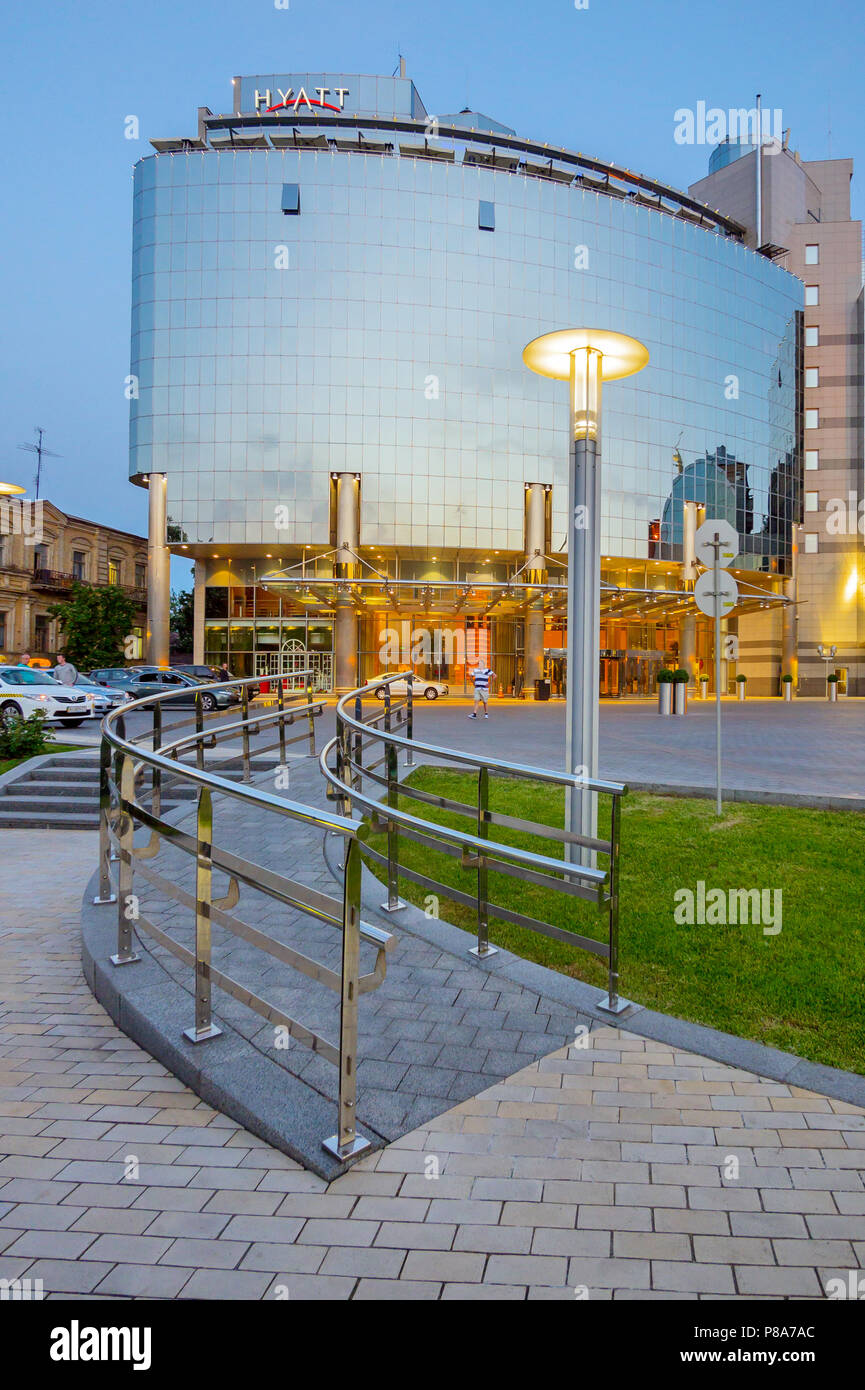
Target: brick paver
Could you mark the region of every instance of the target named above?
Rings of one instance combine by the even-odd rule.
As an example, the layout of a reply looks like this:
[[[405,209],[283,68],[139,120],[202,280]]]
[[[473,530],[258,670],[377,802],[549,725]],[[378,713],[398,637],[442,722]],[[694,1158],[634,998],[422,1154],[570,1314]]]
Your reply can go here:
[[[0,1278],[41,1279],[46,1298],[82,1296],[230,1299],[438,1299],[824,1297],[826,1280],[859,1268],[865,1254],[865,1111],[610,1028],[600,1028],[579,1048],[561,1048],[417,1128],[328,1185],[199,1100],[115,1027],[83,983],[78,960],[77,909],[97,848],[90,834],[5,831],[0,866]],[[759,1113],[759,1130],[745,1123]]]

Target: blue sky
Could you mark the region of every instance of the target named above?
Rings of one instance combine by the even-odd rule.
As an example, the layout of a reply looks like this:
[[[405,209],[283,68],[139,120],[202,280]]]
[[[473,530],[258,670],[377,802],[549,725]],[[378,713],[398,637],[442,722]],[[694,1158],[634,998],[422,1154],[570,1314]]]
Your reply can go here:
[[[48,446],[64,456],[47,462],[44,495],[77,514],[133,530],[146,530],[146,493],[127,484],[127,406],[122,389],[128,368],[131,169],[153,138],[194,134],[196,107],[230,110],[232,75],[276,71],[391,73],[400,51],[430,113],[472,106],[530,136],[600,156],[683,189],[706,172],[708,149],[675,144],[673,113],[682,106],[750,107],[758,89],[766,106],[781,108],[794,145],[806,159],[852,156],[857,164],[853,215],[862,216],[865,161],[862,80],[865,15],[861,0],[830,0],[819,7],[805,0],[731,0],[712,6],[688,0],[588,0],[588,9],[577,10],[572,0],[446,0],[414,5],[386,0],[291,0],[287,10],[267,0],[147,0],[147,4],[79,0],[73,5],[18,5],[4,12],[4,136],[0,150],[5,211],[0,233],[2,347],[0,354],[0,478],[31,484],[33,457],[16,449],[42,424]],[[141,140],[123,138],[126,116],[139,117]]]

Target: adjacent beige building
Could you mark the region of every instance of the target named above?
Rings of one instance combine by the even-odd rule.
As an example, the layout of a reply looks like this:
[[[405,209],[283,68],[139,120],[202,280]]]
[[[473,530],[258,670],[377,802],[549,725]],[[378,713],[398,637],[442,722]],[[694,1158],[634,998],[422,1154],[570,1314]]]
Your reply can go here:
[[[783,148],[765,149],[761,157],[761,229],[757,230],[757,151],[721,146],[713,158],[714,171],[689,189],[691,194],[746,226],[748,243],[804,281],[805,304],[801,333],[801,386],[803,478],[798,574],[798,658],[800,695],[823,694],[826,674],[834,668],[840,673],[839,693],[865,695],[865,514],[863,464],[863,293],[862,224],[850,217],[851,159],[805,161],[785,144]],[[759,666],[777,665],[783,642],[781,619],[767,620],[758,647],[749,654]],[[834,660],[824,660],[818,648],[837,647]]]
[[[50,607],[68,597],[76,581],[97,586],[117,585],[135,599],[137,607],[135,634],[143,637],[146,610],[147,538],[66,514],[49,501],[32,502],[25,498],[0,496],[0,661],[12,662],[26,649],[35,657],[53,658],[62,642],[57,620],[49,615]]]

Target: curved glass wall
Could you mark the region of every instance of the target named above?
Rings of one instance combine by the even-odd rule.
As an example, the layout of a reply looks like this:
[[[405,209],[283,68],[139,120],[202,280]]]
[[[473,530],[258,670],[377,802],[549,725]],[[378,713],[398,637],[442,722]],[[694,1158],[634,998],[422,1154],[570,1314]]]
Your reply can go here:
[[[524,549],[524,483],[553,484],[552,551],[564,546],[568,448],[567,387],[529,373],[520,356],[526,343],[542,331],[578,324],[624,331],[648,345],[651,364],[635,378],[609,384],[604,394],[604,554],[642,558],[681,547],[681,500],[721,496],[743,533],[742,567],[783,573],[788,566],[790,491],[795,453],[795,321],[803,290],[798,281],[734,240],[635,203],[494,168],[389,155],[329,151],[208,150],[146,157],[135,171],[132,371],[139,381],[131,418],[131,474],[167,473],[169,514],[189,542],[268,547],[329,543],[329,475],[348,470],[362,475],[361,542],[422,552]],[[297,184],[299,214],[283,213],[283,185]],[[479,227],[479,203],[493,204],[494,230]]]

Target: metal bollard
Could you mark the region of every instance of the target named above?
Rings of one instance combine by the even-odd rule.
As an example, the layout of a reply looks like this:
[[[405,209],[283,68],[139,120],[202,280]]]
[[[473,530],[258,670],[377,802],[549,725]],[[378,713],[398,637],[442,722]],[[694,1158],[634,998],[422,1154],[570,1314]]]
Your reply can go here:
[[[118,913],[117,951],[110,958],[114,965],[118,966],[139,961],[140,957],[132,948],[132,923],[135,918],[133,900],[133,845],[134,823],[132,813],[127,807],[134,802],[134,764],[132,758],[123,754],[118,754],[120,799],[119,812],[119,832],[120,848],[117,897]]]
[[[242,735],[243,782],[248,784],[251,780],[250,763],[249,724],[249,687],[245,683],[242,688],[241,697]]]
[[[482,854],[478,856],[477,873],[477,946],[470,949],[470,953],[481,959],[497,953],[499,949],[489,944],[488,870]],[[486,766],[478,769],[477,812],[477,837],[484,839],[489,839],[489,824],[487,820],[487,814],[489,807],[489,774]]]
[[[183,1030],[185,1036],[195,1044],[220,1035],[222,1030],[212,1022],[211,1003],[211,918],[212,896],[212,835],[213,827],[212,794],[207,788],[202,788],[198,799],[197,832],[198,843],[196,873],[195,974],[195,1026]]]
[[[388,894],[387,901],[380,906],[387,912],[395,912],[403,909],[407,905],[399,898],[398,888],[399,829],[396,821],[390,818],[387,832],[388,846],[387,852]],[[386,744],[387,783],[387,804],[390,809],[396,809],[398,805],[398,771],[396,747],[392,744]]]
[[[110,800],[109,776],[110,772],[111,750],[107,738],[103,736],[100,748],[99,832],[99,886],[98,895],[91,900],[97,905],[104,905],[118,901],[112,890],[110,869],[111,855],[111,844],[109,832]]]
[[[315,742],[314,711],[312,699],[312,685],[310,673],[306,672],[305,687],[307,706],[308,732],[309,734],[309,750],[311,754],[315,754]]]
[[[196,692],[195,697],[195,720],[196,736],[196,765],[199,770],[203,770],[204,766],[203,721],[203,715],[200,692]]]
[[[340,1067],[338,1117],[338,1133],[323,1142],[323,1147],[342,1160],[355,1157],[370,1147],[369,1142],[356,1132],[356,1091],[358,992],[360,937],[361,862],[360,845],[357,838],[352,837],[347,844],[344,878],[340,1027]]]
[[[159,751],[162,744],[162,708],[160,700],[155,700],[152,711],[153,716],[152,745],[153,751]],[[162,770],[154,766],[152,770],[152,784],[151,807],[152,813],[158,817],[161,813],[161,798]]]
[[[286,762],[285,712],[284,697],[284,682],[281,676],[277,677],[277,701],[279,714],[278,723],[280,758],[280,766],[285,768]]]

